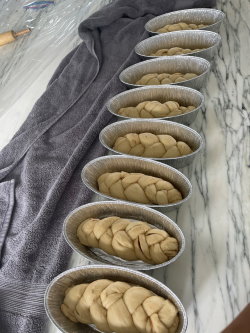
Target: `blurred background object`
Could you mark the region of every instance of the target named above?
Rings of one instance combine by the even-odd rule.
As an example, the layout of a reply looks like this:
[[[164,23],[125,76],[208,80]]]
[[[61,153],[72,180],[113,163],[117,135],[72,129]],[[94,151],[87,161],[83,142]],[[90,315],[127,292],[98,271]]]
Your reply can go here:
[[[249,303],[246,307],[236,318],[222,333],[249,333],[250,331],[250,305]]]

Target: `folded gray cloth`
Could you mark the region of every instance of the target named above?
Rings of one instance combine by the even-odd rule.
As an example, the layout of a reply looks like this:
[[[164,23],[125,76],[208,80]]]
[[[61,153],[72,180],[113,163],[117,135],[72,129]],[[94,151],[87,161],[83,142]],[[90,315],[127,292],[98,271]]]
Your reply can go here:
[[[37,102],[26,121],[11,141],[0,153],[0,256],[1,263],[0,276],[0,332],[9,333],[36,333],[45,332],[45,314],[43,306],[43,294],[48,283],[66,267],[71,251],[63,239],[62,226],[64,219],[71,210],[90,201],[91,193],[81,182],[80,173],[84,165],[89,161],[105,153],[98,140],[98,135],[101,129],[112,121],[112,115],[105,109],[105,104],[109,98],[125,89],[118,79],[118,74],[125,68],[139,60],[132,49],[138,41],[147,37],[144,27],[145,23],[154,16],[185,7],[212,6],[214,1],[210,0],[199,1],[185,0],[172,1],[168,0],[117,0],[96,13],[80,25],[79,32],[83,42],[64,59],[54,74],[45,92]]]

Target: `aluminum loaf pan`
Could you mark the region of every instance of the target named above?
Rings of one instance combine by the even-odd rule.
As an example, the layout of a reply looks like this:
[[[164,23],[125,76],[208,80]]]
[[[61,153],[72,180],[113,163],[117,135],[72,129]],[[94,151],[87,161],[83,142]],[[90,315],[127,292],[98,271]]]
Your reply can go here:
[[[109,149],[111,152],[122,155],[123,153],[113,149],[116,139],[129,133],[144,133],[163,134],[167,134],[173,136],[176,140],[184,142],[188,144],[193,151],[191,154],[173,158],[157,158],[143,157],[152,160],[154,160],[165,163],[173,167],[177,168],[182,168],[192,163],[195,157],[202,147],[203,143],[201,136],[197,132],[190,128],[186,126],[176,123],[167,121],[159,120],[146,120],[140,119],[136,120],[129,120],[117,122],[111,124],[105,127],[101,132],[99,136],[100,141],[102,145]]]
[[[170,264],[177,260],[183,252],[185,247],[185,240],[183,234],[178,226],[167,216],[149,208],[134,204],[117,201],[102,201],[84,205],[76,209],[69,214],[65,220],[63,230],[65,239],[74,250],[87,259],[98,264],[104,264],[120,266],[138,270],[149,270],[159,268]],[[157,228],[164,230],[177,239],[179,246],[179,250],[176,256],[169,260],[161,264],[152,265],[141,261],[127,261],[115,256],[110,255],[101,250],[88,247],[81,244],[77,236],[77,229],[84,220],[91,218],[104,218],[111,216],[116,216],[127,219],[147,222]]]
[[[121,81],[127,86],[131,88],[141,87],[142,85],[135,84],[142,76],[147,74],[154,73],[171,73],[169,74],[178,73],[193,73],[197,74],[197,77],[181,82],[175,83],[171,83],[171,85],[177,85],[190,87],[194,89],[200,90],[204,85],[209,73],[210,67],[210,63],[206,60],[202,58],[198,57],[190,56],[183,56],[178,56],[161,57],[137,63],[127,68],[120,73],[119,77]]]
[[[211,31],[218,32],[221,24],[225,17],[225,14],[221,11],[216,9],[200,8],[198,9],[189,9],[171,12],[156,17],[150,20],[146,23],[145,28],[150,34],[160,34],[155,31],[161,28],[168,24],[172,24],[182,22],[200,24],[207,24],[208,26],[198,30],[207,30]]]
[[[118,199],[101,193],[98,188],[97,179],[103,174],[107,172],[112,172],[123,171],[133,173],[142,173],[161,178],[170,182],[182,193],[183,198],[181,201],[174,203],[162,205],[150,204],[140,204],[143,206],[152,207],[158,210],[163,209],[164,212],[178,207],[189,199],[191,195],[192,189],[190,181],[179,171],[165,164],[159,162],[141,158],[123,155],[111,155],[97,158],[86,164],[82,171],[81,175],[83,183],[94,192],[108,199],[115,200]],[[129,202],[124,200],[120,201]]]
[[[145,274],[125,268],[121,267],[98,265],[92,265],[90,266],[82,266],[74,268],[64,272],[56,277],[49,285],[46,290],[44,303],[46,312],[51,321],[64,333],[94,333],[99,332],[93,327],[88,325],[78,324],[71,321],[62,313],[60,307],[64,299],[65,291],[71,286],[82,283],[89,283],[99,279],[108,279],[116,281],[122,281],[141,286],[150,290],[156,294],[166,299],[169,299],[178,309],[180,321],[179,326],[176,333],[185,333],[187,328],[187,317],[186,312],[182,304],[178,298],[167,286],[153,278]]]
[[[210,31],[194,30],[195,31],[190,30],[186,31],[179,31],[157,35],[146,39],[137,44],[135,48],[135,52],[144,59],[148,59],[157,58],[163,56],[152,56],[151,54],[161,49],[169,49],[175,47],[180,47],[186,49],[197,49],[206,48],[203,50],[194,52],[186,53],[185,55],[197,56],[211,61],[214,57],[221,42],[221,38],[219,34]]]
[[[121,120],[128,119],[132,119],[118,114],[119,109],[131,106],[135,106],[142,102],[147,101],[158,101],[162,103],[169,101],[175,101],[182,105],[186,106],[191,105],[195,106],[195,109],[189,112],[179,115],[169,117],[157,118],[153,118],[153,119],[161,119],[173,121],[184,124],[189,125],[194,121],[199,111],[204,110],[204,98],[202,94],[196,90],[190,88],[173,85],[167,85],[163,86],[147,86],[128,90],[116,95],[108,101],[107,105],[108,111],[115,115]],[[152,119],[152,118],[144,118],[145,119]],[[139,118],[132,118],[135,119],[141,119]]]

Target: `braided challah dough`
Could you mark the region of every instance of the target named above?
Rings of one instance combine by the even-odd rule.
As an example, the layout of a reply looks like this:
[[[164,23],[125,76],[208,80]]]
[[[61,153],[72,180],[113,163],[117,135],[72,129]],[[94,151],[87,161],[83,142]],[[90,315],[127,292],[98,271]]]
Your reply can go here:
[[[113,149],[119,152],[131,155],[138,156],[153,158],[173,158],[182,156],[187,155],[193,152],[189,146],[185,142],[181,141],[177,141],[170,135],[165,134],[161,135],[156,135],[152,133],[139,133],[141,134],[133,133],[128,133],[122,137],[118,137],[115,142]]]
[[[98,182],[99,190],[102,193],[118,199],[146,204],[164,205],[177,202],[182,200],[182,194],[171,183],[160,178],[150,176],[139,173],[129,173],[122,171],[120,172],[104,173],[98,178]]]
[[[182,114],[189,112],[195,109],[195,106],[181,106],[178,102],[174,101],[169,101],[162,103],[158,101],[145,101],[140,103],[136,106],[127,107],[119,109],[117,113],[120,115],[133,118],[156,118],[176,116]]]
[[[171,47],[173,48],[165,49],[160,49],[155,52],[151,53],[150,56],[171,56],[184,54],[197,52],[205,49],[206,48],[201,48],[193,49],[177,47]]]
[[[164,73],[159,74],[157,73],[152,73],[144,75],[134,84],[139,85],[161,85],[166,84],[177,83],[192,79],[198,76],[197,74],[193,73],[172,73],[174,74]]]
[[[171,301],[155,294],[151,291],[143,287],[124,282],[101,279],[87,284],[79,284],[69,288],[65,291],[65,297],[61,309],[64,315],[72,321],[77,323],[90,324],[94,324],[96,328],[103,332],[108,333],[114,332],[119,333],[174,333],[178,330],[179,320],[178,309]]]
[[[156,32],[160,33],[164,33],[176,31],[183,30],[195,30],[204,28],[208,26],[209,25],[203,24],[198,24],[182,22],[178,22],[180,23],[170,24],[168,24],[157,30]]]
[[[111,255],[116,256],[129,261],[137,260],[141,260],[147,263],[154,264],[160,264],[169,260],[178,254],[178,242],[176,238],[170,236],[166,231],[155,228],[147,223],[139,221],[134,222],[115,216],[114,216],[101,219],[91,218],[84,221],[80,224],[77,230],[77,235],[81,243],[86,246],[103,249],[102,250]]]

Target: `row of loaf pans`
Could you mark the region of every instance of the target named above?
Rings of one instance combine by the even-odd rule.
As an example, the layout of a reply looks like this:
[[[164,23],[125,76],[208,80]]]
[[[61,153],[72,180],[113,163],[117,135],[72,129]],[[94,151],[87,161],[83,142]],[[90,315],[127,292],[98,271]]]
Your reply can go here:
[[[47,315],[56,326],[64,333],[76,333],[87,332],[91,333],[100,332],[92,325],[85,325],[72,322],[62,313],[60,308],[64,298],[66,290],[73,285],[80,283],[88,283],[100,279],[108,279],[118,281],[123,281],[144,287],[152,291],[159,296],[169,300],[178,308],[179,324],[176,333],[182,333],[186,332],[187,324],[187,316],[184,307],[176,295],[166,286],[155,279],[145,274],[138,272],[138,270],[145,271],[167,266],[177,260],[181,255],[185,248],[185,238],[180,228],[171,219],[161,212],[178,207],[189,199],[191,195],[192,189],[191,183],[182,173],[168,165],[152,160],[126,156],[116,156],[112,155],[98,158],[91,161],[82,169],[82,180],[84,184],[94,192],[110,200],[91,203],[79,207],[70,213],[65,220],[63,231],[66,240],[72,249],[91,262],[99,265],[93,265],[74,268],[64,272],[55,278],[48,287],[45,294],[45,307]],[[115,256],[110,255],[99,249],[85,246],[81,244],[77,236],[77,230],[81,222],[90,218],[104,218],[110,216],[117,216],[131,220],[138,221],[144,221],[156,228],[166,231],[169,235],[176,238],[178,242],[178,252],[173,258],[161,264],[150,264],[140,261],[127,261]],[[97,180],[100,175],[108,171],[117,171],[122,170],[130,172],[139,172],[169,180],[176,187],[180,190],[183,196],[183,200],[174,204],[164,205],[149,205],[137,204],[133,202],[119,201],[112,197],[106,196],[99,192],[97,185]]]
[[[202,148],[203,143],[200,135],[189,127],[173,122],[165,122],[157,120],[150,121],[146,120],[124,121],[116,122],[104,128],[100,134],[100,142],[113,153],[118,155],[114,155],[97,158],[91,161],[83,168],[81,176],[84,184],[95,193],[109,200],[117,200],[116,198],[102,193],[98,190],[97,179],[104,173],[121,171],[142,173],[164,179],[169,181],[182,193],[183,199],[177,203],[162,205],[148,205],[144,204],[132,206],[137,203],[124,201],[116,206],[112,203],[114,211],[107,209],[107,203],[90,204],[75,210],[65,221],[64,234],[66,239],[72,248],[78,251],[84,256],[87,254],[88,259],[95,262],[112,263],[118,265],[125,262],[113,257],[107,261],[98,261],[97,257],[100,256],[100,251],[93,255],[93,251],[81,246],[76,236],[76,230],[80,222],[91,217],[96,218],[95,211],[98,217],[102,217],[103,213],[99,213],[99,209],[107,210],[107,215],[116,215],[124,217],[129,216],[129,211],[136,209],[141,213],[136,217],[147,221],[154,225],[153,219],[146,216],[149,212],[146,207],[153,208],[159,211],[165,212],[179,207],[190,198],[192,190],[191,182],[179,171],[175,169],[183,167],[191,163]],[[118,137],[128,133],[148,132],[149,131],[158,134],[168,133],[177,139],[186,142],[194,152],[182,157],[159,159],[130,156],[123,155],[111,148]],[[127,265],[136,269],[150,269],[151,265],[137,265],[134,262]],[[180,249],[184,242],[180,241]],[[184,238],[180,235],[179,240]],[[122,205],[126,211],[123,211]]]
[[[195,109],[185,113],[173,116],[169,116],[158,118],[156,119],[168,120],[188,125],[193,123],[199,111],[204,110],[204,97],[199,91],[204,85],[208,77],[210,68],[210,63],[205,59],[192,56],[175,56],[171,57],[163,57],[156,59],[144,61],[131,66],[124,70],[120,75],[120,79],[128,88],[137,88],[125,91],[111,98],[107,103],[107,109],[110,112],[121,120],[126,119],[136,119],[119,114],[120,109],[133,106],[133,107],[144,101],[158,101],[162,103],[169,101],[174,101],[184,106],[193,105]],[[145,86],[134,84],[142,75],[153,72],[195,72],[199,75],[195,78],[183,82],[164,85],[151,85]]]
[[[203,86],[210,70],[210,64],[206,59],[211,60],[220,42],[219,34],[203,31],[186,31],[180,32],[163,34],[148,39],[138,44],[135,50],[143,59],[150,58],[149,54],[155,46],[163,47],[172,46],[179,40],[179,47],[198,46],[207,47],[206,50],[187,56],[163,57],[142,62],[125,69],[120,75],[120,79],[127,87],[136,89],[126,91],[112,98],[107,105],[109,111],[123,119],[127,117],[118,116],[117,112],[120,108],[138,104],[146,99],[162,101],[174,100],[185,105],[194,105],[195,109],[188,113],[177,116],[163,118],[159,120],[127,120],[109,125],[100,133],[100,142],[113,153],[120,154],[112,149],[116,137],[130,132],[152,131],[159,134],[166,132],[175,137],[188,143],[194,152],[184,157],[171,159],[147,159],[121,155],[101,157],[89,162],[82,171],[82,181],[90,189],[96,193],[110,200],[92,203],[79,207],[69,214],[64,223],[64,236],[69,245],[77,252],[85,258],[96,264],[102,264],[74,268],[63,273],[56,277],[48,287],[45,296],[45,307],[47,314],[52,321],[64,333],[97,332],[96,328],[91,325],[79,325],[68,320],[63,314],[60,309],[66,289],[76,283],[89,282],[102,278],[124,281],[150,289],[158,295],[168,299],[174,303],[178,310],[180,322],[176,333],[185,333],[187,326],[187,316],[184,308],[177,296],[163,284],[149,276],[137,271],[154,269],[171,264],[183,253],[185,246],[185,239],[179,227],[169,218],[161,213],[178,207],[190,198],[192,190],[191,182],[179,171],[169,165],[179,168],[191,163],[202,147],[202,140],[198,133],[189,128],[177,123],[191,124],[199,111],[203,109],[204,99],[200,93],[192,88],[200,90]],[[76,234],[77,228],[82,221],[91,218],[103,218],[114,215],[134,220],[145,221],[157,228],[164,230],[177,239],[179,246],[178,254],[171,259],[161,264],[155,265],[134,261],[130,262],[107,254],[100,250],[90,248],[81,244]],[[97,177],[106,172],[123,170],[130,172],[139,172],[169,180],[176,187],[182,192],[183,200],[174,204],[162,205],[139,205],[133,202],[118,201],[114,198],[100,193],[97,186]],[[183,20],[188,22],[209,24],[201,30],[217,31],[225,15],[217,10],[198,9],[180,11],[163,15],[149,21],[144,28],[152,35],[157,35],[156,30],[161,26]],[[142,75],[156,71],[166,71],[170,69],[176,72],[194,72],[198,74],[196,78],[173,85],[141,87],[133,83]],[[175,120],[176,123],[161,120]]]
[[[131,66],[122,71],[120,75],[120,80],[129,88],[136,88],[142,86],[136,83],[143,75],[151,73],[173,73],[177,72],[184,73],[196,73],[197,77],[177,83],[169,83],[172,85],[185,86],[199,90],[203,87],[208,75],[210,68],[210,63],[214,58],[218,48],[221,43],[221,38],[219,34],[214,32],[219,30],[220,25],[224,18],[224,14],[220,11],[211,9],[199,9],[195,10],[187,10],[166,14],[155,18],[151,20],[146,24],[145,28],[150,34],[155,36],[146,39],[137,44],[134,51],[145,61]],[[174,22],[179,22],[183,19],[185,22],[200,23],[204,20],[208,26],[199,30],[186,30],[163,33],[157,33],[156,30],[160,27],[166,24],[170,24]],[[159,56],[151,55],[156,51],[162,49],[169,49],[174,47],[188,48],[192,50],[197,49],[201,50],[184,54],[170,56]]]
[[[146,100],[152,101],[156,100],[162,102],[169,100],[175,101],[183,105],[194,105],[195,109],[189,112],[175,116],[170,116],[156,119],[170,120],[184,124],[189,125],[195,120],[198,112],[204,108],[204,99],[201,93],[197,92],[205,85],[211,67],[210,62],[214,57],[217,50],[221,43],[221,36],[214,31],[218,31],[220,25],[225,15],[221,11],[210,9],[198,9],[196,10],[187,10],[170,13],[157,17],[149,21],[144,28],[153,35],[153,31],[163,24],[171,23],[182,18],[191,22],[200,23],[203,19],[209,26],[200,30],[188,31],[179,31],[161,34],[146,39],[136,45],[135,51],[143,60],[150,59],[145,61],[137,63],[123,70],[120,75],[120,79],[130,90],[121,93],[111,98],[107,105],[107,110],[121,119],[130,119],[128,117],[118,114],[119,109],[134,106]],[[134,83],[143,75],[155,72],[166,72],[170,73],[179,72],[192,72],[197,74],[197,77],[182,82],[165,85],[144,86]],[[162,48],[169,48],[175,46],[197,48],[206,48],[198,52],[190,53],[186,55],[156,57],[150,55],[154,50]],[[195,17],[199,14],[199,18]],[[212,29],[213,31],[207,31]]]
[[[207,79],[211,67],[210,63],[214,58],[218,48],[221,43],[221,38],[219,34],[213,31],[218,31],[220,25],[225,16],[221,11],[208,9],[196,9],[198,10],[181,11],[160,16],[153,19],[148,22],[144,28],[152,34],[157,35],[144,40],[137,44],[134,51],[145,61],[137,63],[129,67],[122,71],[119,77],[121,81],[129,88],[139,88],[144,86],[136,83],[143,75],[151,73],[196,73],[197,77],[181,82],[168,84],[167,86],[183,86],[199,90],[201,90]],[[179,17],[190,22],[200,23],[204,19],[208,27],[193,31],[187,30],[158,34],[153,31],[160,26],[167,23],[172,23],[177,19],[179,22]],[[173,47],[192,48],[190,49],[202,48],[202,50],[188,53],[184,55],[166,56],[152,56],[151,54],[157,50],[164,48],[168,49]],[[111,100],[108,104],[108,109],[112,112],[110,108]],[[199,14],[199,18],[195,17]],[[184,123],[188,124],[188,120]],[[154,85],[153,88],[158,87]]]
[[[84,184],[95,193],[109,201],[103,201],[89,204],[79,207],[69,214],[64,223],[64,236],[70,246],[76,251],[89,260],[98,263],[120,265],[140,270],[146,270],[156,268],[167,265],[177,259],[183,251],[185,243],[184,237],[178,226],[165,215],[161,213],[172,210],[179,207],[191,197],[192,191],[192,185],[186,176],[174,168],[168,165],[147,159],[125,156],[124,155],[118,156],[112,155],[98,158],[91,161],[83,168],[81,176]],[[101,251],[92,249],[82,245],[77,236],[76,230],[81,222],[90,218],[103,218],[110,216],[114,216],[148,222],[148,223],[166,231],[177,239],[179,244],[179,250],[178,255],[169,261],[159,265],[153,265],[145,263],[132,261],[128,262],[113,256],[107,255]],[[183,199],[178,202],[164,205],[144,204],[121,200],[117,201],[115,197],[109,196],[100,192],[97,185],[97,180],[99,176],[106,172],[117,172],[115,171],[137,172],[165,179],[169,181],[182,193]]]
[[[138,270],[150,270],[166,266],[176,261],[181,255],[185,248],[185,238],[180,228],[168,217],[160,212],[173,209],[178,207],[190,198],[192,190],[191,182],[179,171],[165,164],[149,160],[136,157],[120,156],[104,156],[91,161],[82,169],[82,179],[84,184],[96,193],[103,196],[98,190],[96,181],[99,176],[107,171],[111,171],[124,170],[130,172],[140,172],[154,176],[162,177],[170,181],[182,192],[183,200],[174,204],[161,206],[159,205],[145,205],[122,201],[118,201],[111,197],[104,196],[111,201],[103,201],[87,204],[77,208],[69,214],[65,220],[63,230],[65,239],[72,249],[91,262],[99,265],[93,265],[74,268],[62,273],[53,280],[48,287],[45,294],[45,307],[47,315],[56,326],[64,333],[78,333],[85,332],[94,333],[99,331],[92,325],[86,325],[74,323],[64,316],[60,308],[63,301],[66,290],[73,285],[80,283],[92,282],[98,279],[109,279],[117,281],[123,281],[144,287],[152,291],[159,296],[169,300],[178,308],[179,324],[176,333],[182,333],[186,332],[187,324],[187,316],[184,307],[176,295],[166,286],[155,279],[145,274],[138,272]],[[148,264],[141,261],[128,261],[107,254],[100,249],[90,248],[81,244],[77,236],[77,230],[81,222],[90,218],[104,218],[110,216],[117,216],[137,221],[144,221],[155,227],[165,231],[171,236],[176,238],[178,242],[178,251],[175,257],[161,264]]]
[[[179,207],[191,197],[192,190],[192,186],[188,178],[179,171],[173,168],[168,165],[146,159],[136,157],[120,156],[111,155],[98,158],[91,161],[83,168],[81,177],[84,184],[95,193],[111,201],[103,201],[87,204],[76,209],[67,216],[64,223],[64,236],[69,245],[77,252],[87,259],[96,263],[119,265],[138,270],[147,270],[157,268],[168,265],[177,259],[183,251],[185,246],[185,239],[179,227],[172,220],[162,213]],[[140,261],[126,261],[114,256],[109,255],[100,250],[89,248],[81,244],[77,236],[77,228],[81,222],[90,218],[104,218],[109,216],[116,216],[145,222],[164,230],[178,240],[179,248],[178,254],[174,258],[159,265],[148,264]],[[97,180],[99,176],[106,172],[117,172],[115,171],[137,172],[165,179],[169,181],[182,193],[183,199],[178,202],[164,205],[146,204],[139,204],[135,202],[120,200],[102,193],[98,190]]]
[[[221,24],[225,17],[225,14],[219,10],[199,8],[199,9],[182,10],[169,13],[158,16],[148,21],[145,26],[145,30],[153,37],[144,40],[136,45],[135,50],[136,53],[143,58],[151,58],[150,54],[155,51],[162,48],[166,49],[174,47],[189,48],[193,49],[202,48],[205,49],[197,52],[186,53],[192,55],[199,56],[208,60],[212,60],[217,48],[221,42],[221,38],[218,32]],[[172,24],[182,22],[200,24],[205,24],[208,26],[201,28],[197,28],[197,30],[183,30],[164,33],[157,32],[158,29],[168,24]]]

